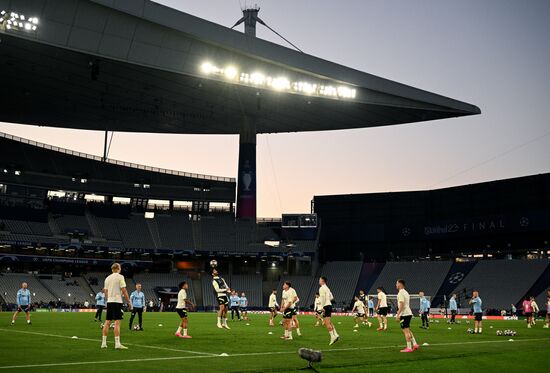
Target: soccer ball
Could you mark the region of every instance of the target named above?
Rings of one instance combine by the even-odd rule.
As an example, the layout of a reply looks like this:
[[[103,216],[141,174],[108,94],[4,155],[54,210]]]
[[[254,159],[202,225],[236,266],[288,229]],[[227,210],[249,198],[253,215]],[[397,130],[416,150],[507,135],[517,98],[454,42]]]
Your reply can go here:
[[[134,325],[133,330],[138,331],[140,329],[139,325]]]
[[[500,330],[497,330],[496,333],[497,336],[502,336],[503,334],[504,333]]]
[[[217,262],[218,261],[214,259],[210,261],[210,265],[212,268],[216,268],[218,264]]]

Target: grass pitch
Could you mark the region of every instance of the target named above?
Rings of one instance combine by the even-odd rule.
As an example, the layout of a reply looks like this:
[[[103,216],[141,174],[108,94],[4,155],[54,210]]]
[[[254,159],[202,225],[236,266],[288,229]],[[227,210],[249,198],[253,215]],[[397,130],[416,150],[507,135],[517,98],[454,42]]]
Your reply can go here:
[[[220,330],[215,326],[216,316],[212,313],[189,313],[189,333],[194,339],[185,340],[174,337],[178,322],[176,313],[144,313],[144,332],[128,331],[127,313],[123,322],[122,341],[129,349],[125,351],[114,350],[113,335],[109,336],[109,349],[100,350],[101,334],[99,324],[93,321],[93,313],[32,313],[33,325],[28,326],[21,315],[14,326],[10,325],[11,313],[0,313],[0,371],[111,372],[132,371],[243,372],[296,371],[307,364],[297,356],[297,348],[304,347],[323,350],[325,360],[315,366],[322,372],[386,371],[458,372],[475,371],[481,372],[510,371],[534,372],[546,370],[550,351],[550,329],[543,329],[541,320],[534,329],[527,329],[523,321],[485,321],[483,335],[466,334],[466,328],[473,327],[473,323],[449,326],[445,323],[432,323],[430,330],[421,330],[419,317],[412,320],[412,328],[419,345],[428,344],[416,352],[408,354],[398,353],[404,346],[404,338],[397,322],[390,318],[389,331],[381,333],[375,330],[376,324],[371,328],[362,325],[355,333],[353,318],[345,316],[332,317],[341,340],[333,346],[328,347],[329,337],[325,328],[313,326],[314,316],[299,316],[303,337],[295,337],[294,341],[281,341],[282,330],[281,326],[269,327],[267,315],[250,315],[250,322],[228,322],[232,330]],[[517,337],[496,337],[496,329],[515,329],[518,333]]]

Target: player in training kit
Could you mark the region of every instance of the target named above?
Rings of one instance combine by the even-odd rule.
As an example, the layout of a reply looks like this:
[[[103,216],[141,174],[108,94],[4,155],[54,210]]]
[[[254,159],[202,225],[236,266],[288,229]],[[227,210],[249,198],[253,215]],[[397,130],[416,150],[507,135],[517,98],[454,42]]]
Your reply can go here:
[[[241,319],[248,321],[248,301],[246,296],[244,292],[242,292],[239,301],[239,305],[241,313]]]
[[[538,305],[536,302],[535,297],[531,296],[530,298],[532,310],[533,310],[532,323],[533,327],[536,323],[536,319],[540,310]]]
[[[13,315],[11,324],[14,325],[18,315],[20,312],[24,312],[27,320],[27,325],[31,325],[30,315],[31,303],[31,294],[28,289],[28,285],[25,281],[21,285],[21,289],[18,290],[16,297],[17,309]]]
[[[474,333],[481,334],[482,332],[482,316],[483,318],[482,302],[481,298],[479,296],[479,292],[477,291],[473,291],[472,297],[469,302],[473,307],[474,317],[475,315],[474,329]]]
[[[405,281],[399,278],[396,283],[396,288],[398,291],[397,299],[398,303],[398,309],[396,314],[396,318],[400,323],[401,328],[403,331],[406,341],[406,348],[399,352],[409,353],[417,350],[419,346],[410,328],[410,323],[412,319],[413,314],[410,308],[410,298],[409,294],[405,289]]]
[[[96,302],[96,312],[95,316],[94,321],[98,321],[101,322],[102,312],[106,305],[105,302],[105,294],[104,294],[102,289],[96,294],[95,298]]]
[[[542,327],[545,328],[550,328],[550,291],[547,292],[546,306],[546,310],[545,325]]]
[[[422,323],[422,324],[421,328],[425,329],[429,329],[429,314],[430,306],[431,306],[430,302],[425,296],[424,292],[420,291],[422,292],[419,292],[420,300],[420,307],[419,312],[421,317]]]
[[[526,319],[528,329],[532,327],[533,310],[531,301],[529,297],[525,297],[525,298],[522,304],[523,312],[524,315]]]
[[[364,320],[365,318],[366,307],[364,303],[361,299],[359,295],[354,298],[355,300],[354,305],[351,313],[355,312],[355,314],[354,318],[355,324],[354,328],[358,328],[359,326],[359,322],[361,322],[365,324]],[[369,327],[372,325],[369,321],[368,323]]]
[[[363,302],[363,303],[365,307],[365,311],[367,308],[367,297],[363,289],[359,291],[359,295],[358,297],[361,302]],[[368,318],[367,312],[365,312],[364,317],[364,319],[362,323],[365,324],[367,323],[367,316]]]
[[[367,296],[367,304],[369,317],[374,317],[374,303],[372,299],[372,298]]]
[[[138,316],[138,326],[137,330],[143,331],[142,316],[144,309],[146,305],[144,293],[141,291],[142,285],[138,283],[135,291],[131,293],[130,298],[132,305],[132,311],[131,316],[129,322],[129,329],[132,330],[132,326],[136,313]]]
[[[272,294],[270,295],[268,305],[270,313],[269,325],[274,327],[274,319],[276,318],[277,314],[277,309],[279,306],[276,299],[277,291],[276,289],[272,289]]]
[[[377,331],[387,330],[387,317],[388,311],[387,298],[383,287],[377,287],[377,297],[378,301],[376,307],[377,314],[379,323],[379,328],[377,328]]]
[[[230,329],[227,323],[227,309],[229,302],[227,294],[231,292],[231,291],[225,280],[219,276],[219,273],[217,269],[213,269],[212,272],[213,279],[212,284],[214,288],[215,293],[217,297],[219,308],[217,319],[217,327],[221,329],[222,328]]]
[[[332,302],[334,298],[330,290],[327,285],[327,277],[321,276],[319,280],[320,290],[319,288],[319,293],[321,301],[321,305],[323,306],[323,311],[324,317],[323,321],[330,335],[330,339],[329,346],[335,343],[339,340],[339,336],[334,327],[331,320],[332,308]]]
[[[316,319],[316,323],[315,326],[318,327],[323,321],[323,308],[321,304],[321,301],[319,293],[315,294],[314,306],[314,310]]]
[[[188,316],[187,303],[192,307],[194,306],[192,302],[187,299],[187,295],[188,285],[186,281],[182,281],[179,285],[178,299],[176,307],[176,312],[181,320],[175,335],[177,337],[185,339],[189,339],[193,338],[188,334]]]
[[[240,321],[241,317],[239,310],[239,304],[240,298],[234,290],[232,293],[231,291],[230,300],[231,318],[234,322],[234,317],[235,313],[236,313],[238,321],[239,319]]]
[[[283,319],[284,335],[280,338],[286,340],[293,340],[292,331],[292,320],[296,313],[295,305],[298,299],[297,293],[291,286],[291,282],[285,281],[283,285],[282,299],[281,304],[281,310],[283,314]],[[298,326],[297,332],[299,336],[301,335],[299,327]]]
[[[451,318],[450,322],[451,324],[455,324],[456,320],[455,321],[458,310],[458,307],[456,299],[457,298],[457,294],[452,294],[452,295],[449,301],[449,307],[451,314]]]
[[[120,264],[115,263],[111,266],[112,274],[105,279],[104,287],[104,291],[107,301],[106,321],[104,324],[102,331],[102,341],[101,348],[107,348],[107,338],[111,322],[114,321],[115,349],[127,349],[127,347],[123,346],[120,341],[120,323],[123,317],[123,295],[131,311],[132,309],[132,305],[127,291],[124,276],[120,275],[121,268]]]

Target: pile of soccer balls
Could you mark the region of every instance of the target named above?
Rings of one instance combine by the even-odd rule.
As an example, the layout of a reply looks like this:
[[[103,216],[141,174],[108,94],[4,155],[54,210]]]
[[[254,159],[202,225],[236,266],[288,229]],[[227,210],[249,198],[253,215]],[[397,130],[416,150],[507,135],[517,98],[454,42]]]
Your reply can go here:
[[[517,332],[516,331],[507,329],[508,330],[500,331],[502,330],[497,330],[496,333],[497,336],[516,336],[517,334]]]

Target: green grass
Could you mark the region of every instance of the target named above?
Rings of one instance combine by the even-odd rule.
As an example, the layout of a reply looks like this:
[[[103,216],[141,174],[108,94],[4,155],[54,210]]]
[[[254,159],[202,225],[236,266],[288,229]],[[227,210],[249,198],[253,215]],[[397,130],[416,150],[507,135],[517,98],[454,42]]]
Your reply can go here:
[[[30,327],[21,316],[15,326],[10,326],[11,314],[0,312],[0,371],[110,372],[156,370],[160,372],[182,371],[191,372],[241,372],[294,371],[307,365],[295,353],[302,346],[324,351],[324,361],[316,366],[322,372],[382,371],[466,372],[475,367],[477,372],[510,371],[534,372],[546,370],[550,350],[550,329],[542,329],[542,321],[534,329],[526,329],[523,321],[485,321],[483,335],[469,335],[465,330],[473,325],[464,322],[449,329],[446,323],[433,323],[430,331],[419,329],[419,318],[413,319],[412,327],[419,344],[430,343],[413,354],[398,353],[405,343],[397,321],[391,319],[389,332],[379,333],[373,328],[362,327],[354,333],[352,317],[333,317],[342,340],[333,346],[328,346],[329,336],[324,328],[313,326],[313,316],[300,316],[303,337],[295,337],[294,341],[280,341],[281,327],[268,327],[266,315],[251,315],[250,326],[245,322],[230,322],[231,330],[218,330],[215,325],[215,313],[190,313],[190,333],[194,339],[184,341],[173,336],[179,320],[174,313],[144,313],[144,332],[130,332],[125,321],[121,341],[130,348],[126,351],[114,350],[112,333],[109,338],[109,350],[100,350],[101,332],[91,313],[33,313]],[[496,337],[496,329],[515,329],[518,333],[513,342],[508,341],[509,337]],[[227,353],[228,357],[219,357],[220,353]],[[76,335],[80,339],[70,339]]]

